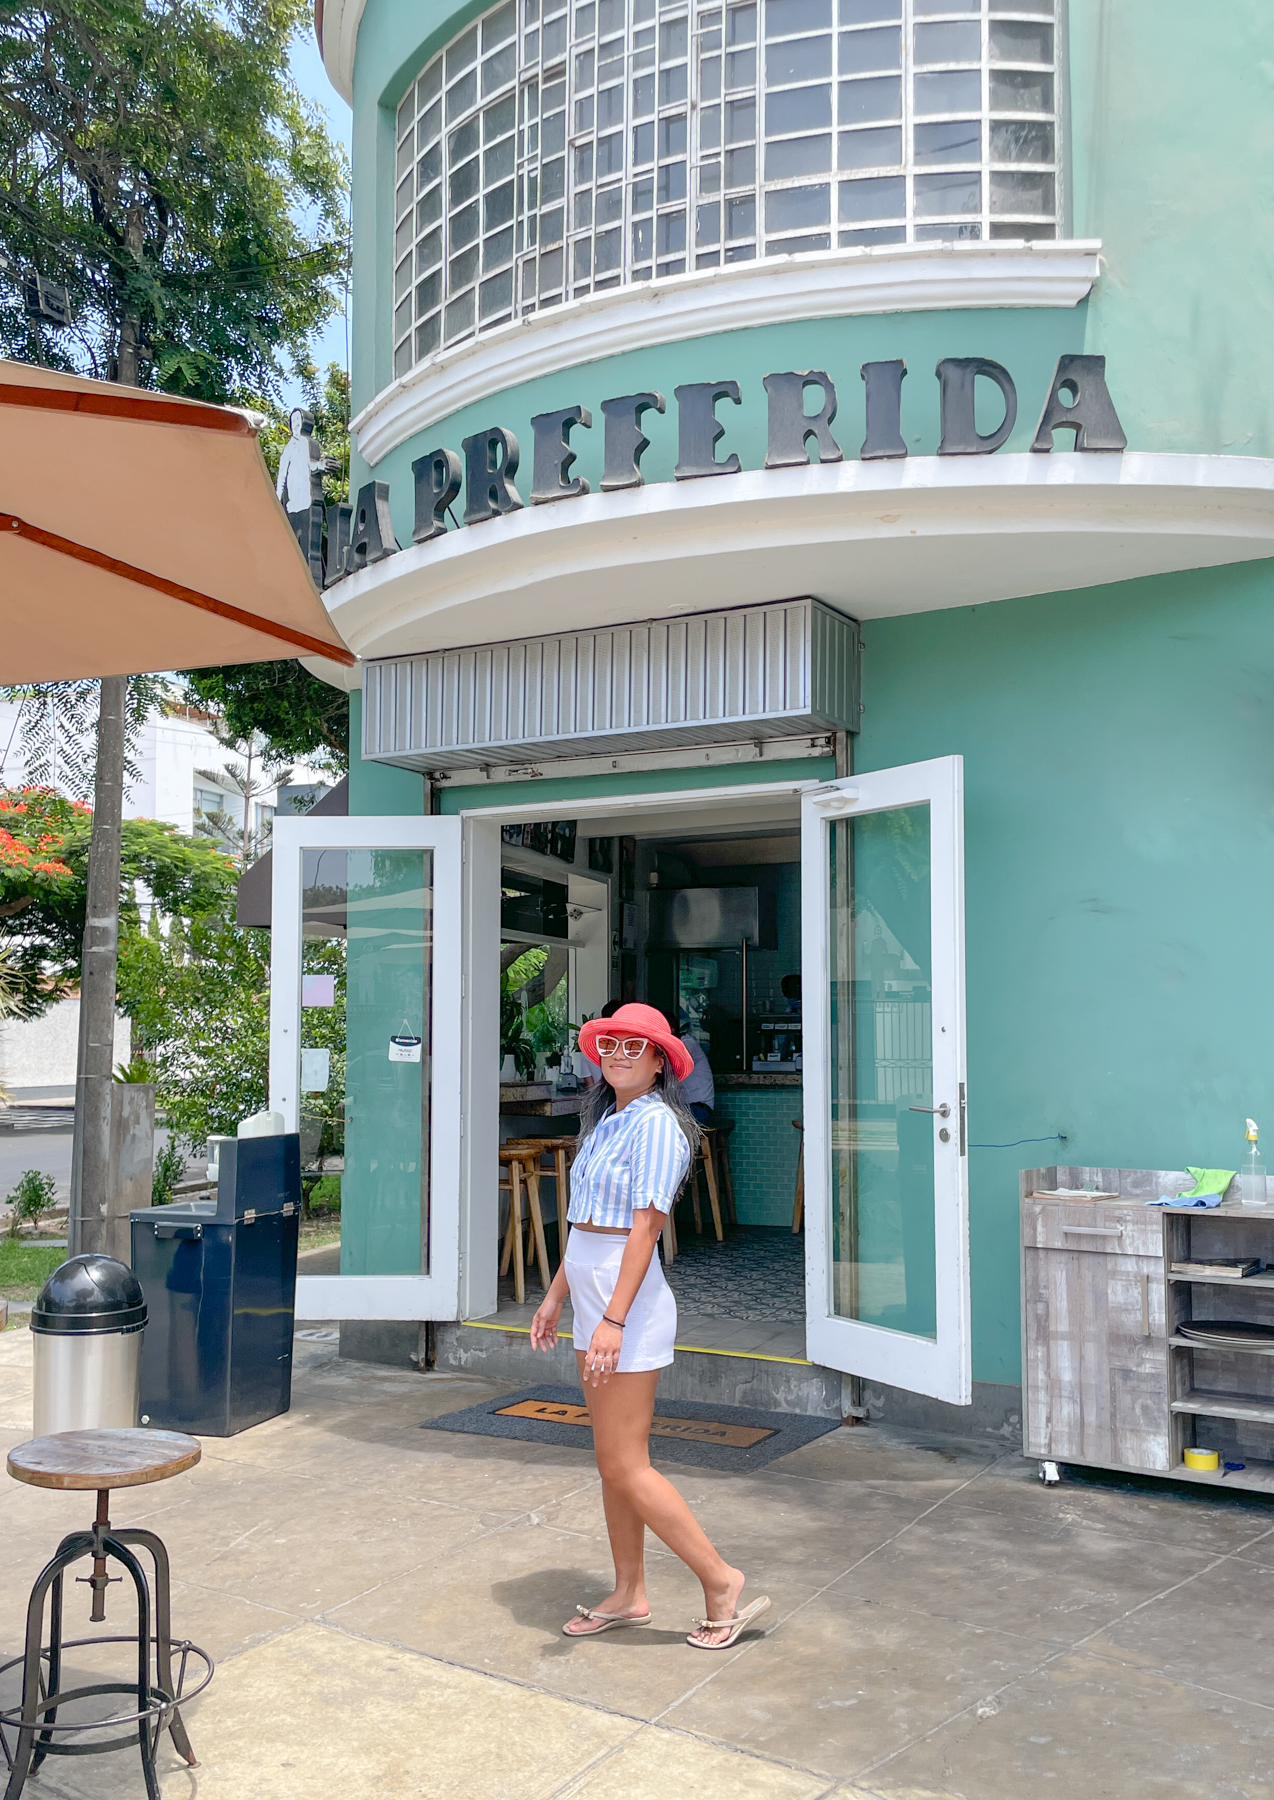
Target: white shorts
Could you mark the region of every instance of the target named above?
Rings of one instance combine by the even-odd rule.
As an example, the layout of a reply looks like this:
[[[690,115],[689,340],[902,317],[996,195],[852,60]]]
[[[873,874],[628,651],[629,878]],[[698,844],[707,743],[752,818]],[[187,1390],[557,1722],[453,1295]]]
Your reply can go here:
[[[575,1350],[587,1353],[594,1332],[608,1308],[616,1285],[628,1237],[572,1229],[568,1236],[565,1266],[573,1312],[573,1342]],[[656,1248],[645,1276],[625,1319],[618,1372],[648,1371],[673,1364],[677,1317],[675,1298],[666,1281]]]

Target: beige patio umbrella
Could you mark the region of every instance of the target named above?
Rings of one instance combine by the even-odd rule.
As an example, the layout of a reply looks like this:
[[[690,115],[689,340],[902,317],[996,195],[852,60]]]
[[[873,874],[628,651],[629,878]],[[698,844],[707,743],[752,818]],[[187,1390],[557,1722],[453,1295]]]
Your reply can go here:
[[[0,360],[0,683],[17,684],[265,660],[310,653],[351,666],[355,660],[329,621],[293,531],[277,499],[251,420],[234,410]]]
[[[102,680],[83,960],[70,1222],[71,1253],[106,1248],[114,1084],[112,1080],[127,675],[314,654],[351,666],[356,661],[330,623],[269,476],[252,422],[241,412],[0,360],[0,682],[9,686],[88,677]]]

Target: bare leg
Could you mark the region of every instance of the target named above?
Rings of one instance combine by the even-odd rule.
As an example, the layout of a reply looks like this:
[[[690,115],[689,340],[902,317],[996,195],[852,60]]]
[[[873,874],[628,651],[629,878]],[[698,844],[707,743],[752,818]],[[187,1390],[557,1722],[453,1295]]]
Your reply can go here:
[[[622,1489],[602,1478],[603,1501],[615,1572],[615,1587],[594,1609],[608,1614],[643,1617],[650,1611],[645,1589],[644,1553],[645,1523]],[[567,1625],[568,1635],[592,1636],[595,1628],[588,1619],[579,1617]],[[583,1352],[577,1350],[576,1357],[582,1386],[584,1385]]]
[[[649,1464],[649,1434],[658,1379],[658,1370],[614,1375],[587,1390],[596,1457],[606,1496],[613,1490],[633,1513],[688,1565],[703,1586],[706,1618],[726,1621],[734,1616],[745,1577],[720,1557],[674,1485]],[[705,1643],[721,1640],[725,1632],[702,1632]],[[621,1610],[605,1604],[601,1610]]]

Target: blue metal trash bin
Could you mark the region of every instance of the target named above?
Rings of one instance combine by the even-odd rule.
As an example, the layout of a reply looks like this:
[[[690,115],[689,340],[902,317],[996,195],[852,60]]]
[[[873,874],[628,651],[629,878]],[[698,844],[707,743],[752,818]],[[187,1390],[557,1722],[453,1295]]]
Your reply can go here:
[[[133,1267],[145,1294],[149,1316],[142,1356],[140,1417],[148,1426],[204,1436],[229,1436],[289,1410],[300,1202],[299,1134],[229,1140],[222,1144],[217,1198],[135,1211],[130,1215]]]

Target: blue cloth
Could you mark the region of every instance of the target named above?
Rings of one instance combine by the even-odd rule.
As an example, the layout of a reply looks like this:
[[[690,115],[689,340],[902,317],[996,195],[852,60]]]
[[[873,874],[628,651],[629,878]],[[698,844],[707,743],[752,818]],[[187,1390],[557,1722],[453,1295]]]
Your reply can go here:
[[[609,1111],[585,1141],[571,1168],[568,1220],[619,1230],[631,1229],[634,1209],[652,1208],[668,1214],[690,1164],[687,1140],[671,1111],[655,1093],[648,1093],[630,1102],[621,1112]]]
[[[1220,1206],[1222,1197],[1219,1193],[1210,1195],[1194,1195],[1178,1197],[1161,1196],[1156,1199],[1148,1199],[1143,1203],[1149,1206],[1167,1206],[1197,1209],[1212,1209]]]
[[[697,1122],[703,1126],[709,1126],[712,1122],[713,1113],[712,1106],[698,1102],[692,1102],[689,1106],[689,1111]]]

